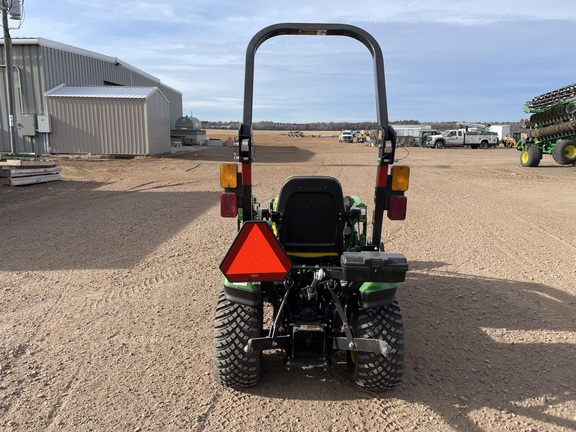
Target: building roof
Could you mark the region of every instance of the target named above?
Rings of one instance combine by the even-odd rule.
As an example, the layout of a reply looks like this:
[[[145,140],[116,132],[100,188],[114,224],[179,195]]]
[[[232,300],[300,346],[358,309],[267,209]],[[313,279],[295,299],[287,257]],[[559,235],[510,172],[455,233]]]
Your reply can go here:
[[[103,61],[109,62],[117,65],[121,65],[125,68],[144,76],[151,80],[178,93],[182,94],[183,93],[161,82],[161,80],[137,68],[122,61],[116,57],[112,57],[62,43],[48,39],[39,37],[33,38],[25,37],[27,38],[11,38],[12,45],[35,45],[55,49],[88,57]],[[4,45],[4,39],[0,37],[0,45]]]
[[[119,86],[69,86],[62,84],[44,93],[45,97],[67,97],[90,98],[106,98],[129,99],[146,99],[160,89],[153,87],[141,87]]]

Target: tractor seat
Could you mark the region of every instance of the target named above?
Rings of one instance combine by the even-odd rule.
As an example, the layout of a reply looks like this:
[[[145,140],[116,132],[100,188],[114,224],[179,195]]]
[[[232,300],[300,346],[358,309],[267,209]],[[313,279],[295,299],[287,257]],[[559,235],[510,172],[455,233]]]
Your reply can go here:
[[[281,217],[277,218],[276,226],[279,240],[289,256],[306,258],[333,257],[339,257],[343,251],[343,233],[344,227],[343,214],[345,210],[344,205],[344,199],[341,184],[334,177],[320,176],[298,176],[287,179],[283,184],[278,198],[276,211]]]

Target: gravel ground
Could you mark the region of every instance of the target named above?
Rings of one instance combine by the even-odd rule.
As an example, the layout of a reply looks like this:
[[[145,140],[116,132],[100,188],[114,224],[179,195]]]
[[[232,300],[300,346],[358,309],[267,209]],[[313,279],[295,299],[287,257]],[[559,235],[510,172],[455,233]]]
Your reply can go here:
[[[240,430],[331,431],[411,430],[416,431],[567,431],[576,429],[576,213],[576,172],[573,166],[557,166],[548,155],[538,168],[521,168],[516,150],[499,148],[489,150],[400,148],[397,154],[412,170],[406,221],[386,223],[383,237],[388,251],[404,252],[412,268],[398,292],[406,333],[405,382],[395,390],[379,394],[360,389],[348,382],[344,360],[329,370],[285,370],[280,353],[266,353],[264,378],[258,387],[244,391],[227,390],[214,384],[211,362],[212,324],[221,281],[218,266],[235,235],[235,221],[219,217],[218,163],[233,161],[231,148],[187,148],[168,157],[124,159],[59,158],[64,181],[0,190],[0,430],[139,431],[184,430],[197,431]],[[265,202],[277,193],[282,180],[292,174],[326,174],[339,178],[346,194],[361,196],[371,206],[375,176],[376,149],[359,144],[339,144],[335,138],[289,138],[276,134],[259,134],[253,171],[254,193]]]

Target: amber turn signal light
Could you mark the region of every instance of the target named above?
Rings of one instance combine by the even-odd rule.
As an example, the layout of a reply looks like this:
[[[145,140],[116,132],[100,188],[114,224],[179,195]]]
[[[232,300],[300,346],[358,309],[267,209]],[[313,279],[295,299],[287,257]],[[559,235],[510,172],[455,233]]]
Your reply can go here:
[[[238,169],[237,164],[229,163],[224,163],[220,165],[220,187],[227,189],[235,189],[237,186],[237,179]]]
[[[391,191],[404,191],[408,190],[409,185],[409,181],[410,169],[408,166],[394,166],[391,170]]]

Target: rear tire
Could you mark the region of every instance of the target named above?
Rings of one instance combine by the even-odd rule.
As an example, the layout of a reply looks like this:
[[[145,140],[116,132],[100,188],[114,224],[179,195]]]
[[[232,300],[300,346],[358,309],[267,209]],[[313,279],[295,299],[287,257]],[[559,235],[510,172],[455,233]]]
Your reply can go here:
[[[576,142],[568,140],[562,140],[555,144],[552,150],[552,155],[555,162],[561,165],[568,165],[576,163]]]
[[[537,167],[539,164],[542,157],[541,150],[537,147],[533,146],[529,146],[522,151],[521,156],[521,165],[524,167]]]
[[[360,309],[356,303],[349,305],[348,318],[356,338],[370,338],[381,339],[387,342],[391,348],[389,358],[381,354],[353,351],[348,351],[348,365],[352,381],[357,385],[372,390],[387,390],[398,386],[402,381],[404,358],[404,337],[403,324],[399,306],[396,300],[391,304],[373,309]]]
[[[261,353],[254,353],[248,356],[245,349],[249,339],[259,337],[262,329],[262,309],[239,304],[228,301],[222,291],[218,299],[215,317],[213,341],[213,366],[216,383],[226,387],[239,388],[253,387],[259,381],[261,374]]]

